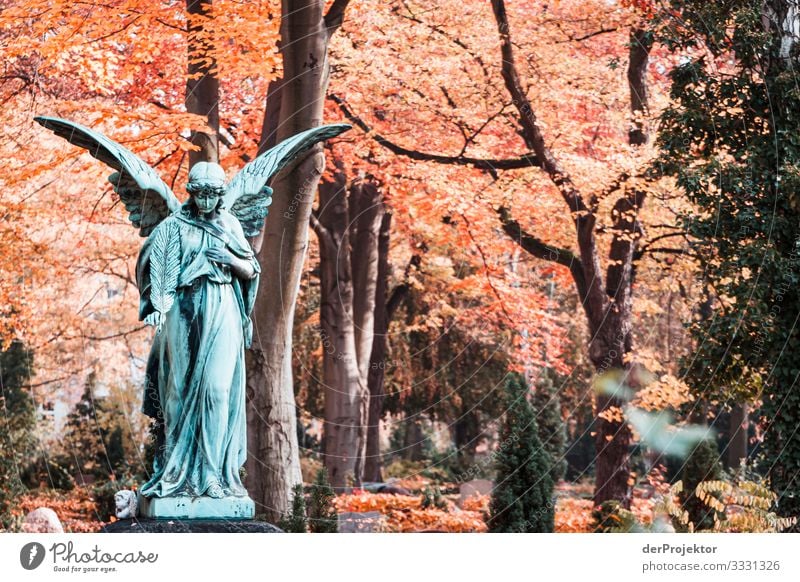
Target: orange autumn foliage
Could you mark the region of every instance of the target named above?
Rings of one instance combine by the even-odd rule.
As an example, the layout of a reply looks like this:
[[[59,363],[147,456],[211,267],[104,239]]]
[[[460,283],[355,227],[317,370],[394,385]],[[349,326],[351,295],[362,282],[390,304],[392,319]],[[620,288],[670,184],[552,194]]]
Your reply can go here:
[[[338,496],[335,503],[338,512],[364,512],[377,511],[385,517],[384,528],[386,532],[422,532],[477,533],[487,531],[482,512],[471,510],[459,510],[452,502],[448,502],[448,509],[421,508],[421,498],[388,494],[373,494],[363,492],[355,494]]]
[[[421,507],[421,499],[417,497],[389,494],[374,494],[366,492],[361,492],[352,494],[339,496],[336,500],[336,509],[341,512],[347,511],[360,512],[379,511],[377,512],[386,513],[391,510],[405,510],[419,508]]]
[[[99,367],[111,376],[126,368],[124,358],[143,359],[150,334],[136,320],[131,268],[140,243],[103,181],[107,172],[99,163],[43,133],[30,122],[33,114],[54,113],[95,126],[147,158],[179,190],[186,173],[187,129],[202,129],[203,121],[183,108],[187,22],[183,9],[152,0],[113,0],[99,4],[36,0],[6,2],[0,17],[0,36],[10,71],[2,84],[2,119],[0,252],[16,251],[1,260],[8,273],[0,285],[0,337],[24,337],[37,352],[40,384]],[[494,209],[508,203],[523,223],[555,246],[571,247],[573,226],[562,202],[537,168],[503,171],[496,179],[473,167],[421,163],[390,153],[361,130],[350,132],[335,149],[355,172],[364,170],[381,181],[394,214],[391,261],[400,275],[411,254],[425,248],[423,264],[409,284],[424,289],[429,309],[414,324],[439,330],[454,326],[501,340],[523,366],[548,365],[567,373],[562,356],[577,314],[561,309],[573,286],[566,268],[526,258],[499,229]],[[433,13],[416,1],[366,1],[351,4],[340,34],[333,38],[331,91],[384,136],[410,149],[446,155],[504,158],[524,153],[499,72],[498,39],[488,3],[441,2]],[[560,157],[581,187],[602,186],[621,170],[642,160],[624,144],[629,118],[623,67],[610,65],[625,59],[628,29],[649,2],[534,2],[508,2],[521,54],[536,54],[536,61],[519,62],[539,118]],[[281,72],[277,50],[279,2],[248,3],[220,0],[203,24],[222,83],[221,123],[234,142],[221,150],[223,167],[238,164],[255,153],[261,132],[267,84]],[[651,68],[653,112],[663,104],[666,73],[672,63],[665,51],[655,51]],[[638,268],[657,296],[677,286],[647,262]],[[647,222],[662,222],[663,208],[675,205],[667,196],[646,207]],[[325,121],[343,120],[342,111],[329,100]],[[601,29],[610,31],[579,42],[574,40]]]
[[[388,516],[387,523],[387,531],[401,533],[426,532],[461,533],[482,533],[487,531],[487,527],[480,512],[473,512],[463,511],[455,513],[437,509],[436,508],[402,511],[391,511]]]
[[[489,495],[474,495],[464,500],[461,505],[461,508],[466,511],[475,511],[488,514],[490,508],[491,496]]]
[[[499,336],[520,366],[537,367],[545,364],[568,374],[562,353],[569,348],[569,329],[582,325],[580,307],[570,310],[575,287],[566,267],[525,256],[502,231],[495,212],[500,205],[508,206],[521,225],[548,245],[577,252],[573,220],[557,189],[538,167],[488,172],[469,164],[439,163],[394,152],[377,141],[376,135],[409,152],[437,157],[507,160],[526,153],[510,99],[504,87],[497,34],[490,3],[439,2],[434,12],[417,0],[365,1],[350,6],[348,18],[330,48],[337,66],[332,75],[328,116],[345,120],[342,104],[365,123],[370,130],[356,129],[333,150],[384,184],[387,199],[394,212],[396,232],[405,240],[394,243],[393,254],[401,266],[415,247],[425,246],[425,271],[438,274],[439,288],[425,279],[425,290],[436,298],[450,293],[472,300],[469,308],[450,313],[454,301],[431,302],[420,325],[446,327],[450,324]],[[632,0],[621,3],[569,0],[551,1],[517,0],[507,3],[523,85],[550,148],[586,198],[597,197],[597,238],[602,257],[610,245],[612,206],[626,190],[608,195],[604,189],[623,172],[637,174],[655,154],[652,143],[642,148],[629,145],[627,132],[632,122],[626,68],[630,29],[654,11],[652,1]],[[636,345],[672,357],[676,345],[663,346],[663,334],[681,340],[680,317],[691,313],[692,302],[675,299],[692,284],[692,260],[646,256],[637,263],[638,277],[634,302]],[[676,209],[685,204],[671,183],[654,184],[640,216],[647,240],[670,234]],[[647,71],[650,112],[645,122],[651,130],[659,110],[668,102],[668,74],[677,59],[661,46],[654,46]],[[665,323],[665,310],[655,307],[668,303],[671,312]]]
[[[106,385],[124,382],[140,374],[152,332],[137,321],[138,294],[132,273],[141,242],[105,179],[112,171],[79,149],[51,135],[33,122],[34,115],[56,115],[96,128],[144,158],[182,198],[187,168],[188,131],[206,127],[203,117],[188,114],[184,105],[188,40],[185,6],[151,0],[111,0],[99,3],[52,0],[10,0],[0,9],[0,33],[5,67],[0,89],[0,259],[4,275],[0,280],[0,349],[13,339],[22,339],[35,354],[37,400],[50,400],[57,395],[67,401],[74,400],[87,374],[94,370]],[[204,26],[201,41],[210,40],[207,57],[215,60],[221,80],[220,119],[229,138],[220,153],[222,165],[228,168],[255,154],[262,125],[267,84],[281,72],[277,47],[280,3],[270,0],[254,3],[218,0]]]
[[[104,524],[99,518],[96,502],[85,489],[78,487],[67,493],[54,490],[44,489],[33,490],[20,497],[16,506],[11,513],[19,518],[39,507],[47,507],[55,511],[66,533],[92,533],[98,531]]]
[[[555,517],[555,532],[560,533],[590,533],[593,528],[593,523],[592,512],[593,506],[592,501],[588,499],[566,498],[560,498],[556,504]]]
[[[590,533],[594,531],[595,524],[592,516],[593,504],[591,500],[567,497],[559,499],[556,506],[555,517],[555,533]],[[631,506],[631,510],[640,524],[652,524],[653,516],[654,500],[637,497],[633,497]]]

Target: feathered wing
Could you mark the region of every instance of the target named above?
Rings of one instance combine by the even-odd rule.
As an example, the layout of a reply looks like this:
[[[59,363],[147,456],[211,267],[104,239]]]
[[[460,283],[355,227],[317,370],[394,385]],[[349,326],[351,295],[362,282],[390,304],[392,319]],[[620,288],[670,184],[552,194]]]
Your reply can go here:
[[[267,182],[283,168],[317,143],[337,136],[351,128],[350,124],[330,124],[307,130],[288,138],[244,166],[226,188],[225,207],[238,218],[247,237],[255,237],[263,227],[272,199],[272,189],[267,186]]]
[[[174,194],[158,175],[155,170],[126,148],[103,135],[74,122],[53,117],[38,116],[33,119],[44,127],[73,144],[85,149],[94,157],[117,171],[108,178],[129,213],[129,219],[134,226],[140,229],[140,236],[148,236],[157,225],[167,216],[181,206]]]
[[[169,312],[173,305],[180,271],[181,252],[180,248],[180,236],[177,226],[171,220],[166,222],[154,232],[151,245],[150,256],[150,302],[155,310],[165,315]]]

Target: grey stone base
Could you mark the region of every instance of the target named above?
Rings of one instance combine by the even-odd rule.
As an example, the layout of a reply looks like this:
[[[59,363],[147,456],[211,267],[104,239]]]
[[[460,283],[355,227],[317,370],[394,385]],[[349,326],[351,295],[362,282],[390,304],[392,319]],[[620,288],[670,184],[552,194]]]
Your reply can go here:
[[[218,499],[205,496],[197,497],[182,496],[161,498],[157,497],[149,498],[138,494],[138,516],[142,518],[165,519],[235,519],[243,520],[252,519],[255,514],[255,504],[249,496],[237,497],[227,497]]]
[[[182,520],[178,519],[157,519],[135,518],[119,520],[103,526],[97,533],[282,533],[281,529],[267,522],[251,520],[205,519]]]

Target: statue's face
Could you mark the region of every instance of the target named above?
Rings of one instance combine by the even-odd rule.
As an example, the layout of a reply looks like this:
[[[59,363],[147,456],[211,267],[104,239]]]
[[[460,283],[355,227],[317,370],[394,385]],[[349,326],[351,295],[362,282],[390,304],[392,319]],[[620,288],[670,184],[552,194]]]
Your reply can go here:
[[[215,210],[220,199],[225,191],[221,188],[205,187],[192,195],[195,204],[200,212],[204,214],[207,214]]]

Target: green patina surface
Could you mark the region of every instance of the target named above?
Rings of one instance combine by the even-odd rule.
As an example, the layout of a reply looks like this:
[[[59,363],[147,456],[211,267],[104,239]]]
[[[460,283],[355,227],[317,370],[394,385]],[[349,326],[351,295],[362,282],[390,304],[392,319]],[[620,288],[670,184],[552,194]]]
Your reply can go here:
[[[255,514],[255,504],[249,497],[232,497],[217,499],[205,496],[196,497],[182,496],[174,497],[148,498],[139,494],[139,517],[146,518],[165,519],[169,518],[184,519],[252,519]]]

